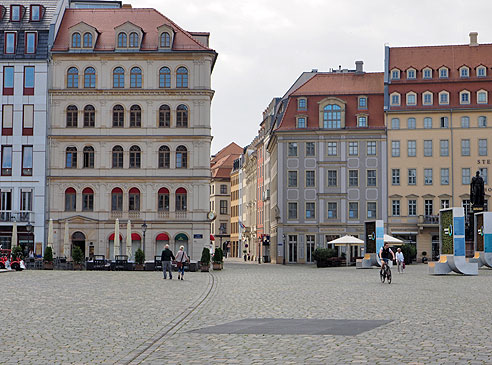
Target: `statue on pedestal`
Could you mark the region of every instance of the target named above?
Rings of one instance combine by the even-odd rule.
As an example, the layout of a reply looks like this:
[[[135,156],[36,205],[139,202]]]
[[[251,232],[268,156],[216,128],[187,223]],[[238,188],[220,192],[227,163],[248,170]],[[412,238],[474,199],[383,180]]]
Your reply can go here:
[[[481,172],[477,171],[476,176],[472,178],[470,186],[470,202],[472,206],[472,208],[475,207],[483,207],[484,205],[484,197],[485,193],[484,188],[484,181],[482,177],[481,178],[480,173]]]

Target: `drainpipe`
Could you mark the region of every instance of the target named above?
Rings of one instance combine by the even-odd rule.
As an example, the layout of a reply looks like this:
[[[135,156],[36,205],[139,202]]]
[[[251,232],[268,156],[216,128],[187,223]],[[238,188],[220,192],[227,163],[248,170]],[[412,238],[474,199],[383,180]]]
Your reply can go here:
[[[453,128],[453,110],[451,107],[450,112],[450,119],[449,124],[450,122],[451,146],[451,176],[452,182],[451,186],[452,192],[451,207],[454,207],[454,186],[455,182],[454,175],[454,149]]]

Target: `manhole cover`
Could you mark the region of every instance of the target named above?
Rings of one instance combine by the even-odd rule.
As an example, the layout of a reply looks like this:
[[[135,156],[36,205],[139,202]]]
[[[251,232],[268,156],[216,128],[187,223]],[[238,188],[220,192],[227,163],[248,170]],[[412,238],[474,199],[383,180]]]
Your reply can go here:
[[[351,320],[329,319],[298,319],[252,318],[250,319],[245,319],[191,331],[189,332],[209,334],[266,334],[289,335],[331,335],[354,336],[392,322],[389,320]]]

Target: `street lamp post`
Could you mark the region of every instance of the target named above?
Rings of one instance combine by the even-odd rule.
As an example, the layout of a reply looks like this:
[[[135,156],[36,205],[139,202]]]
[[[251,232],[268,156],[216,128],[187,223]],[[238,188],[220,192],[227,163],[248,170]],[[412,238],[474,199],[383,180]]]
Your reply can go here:
[[[143,241],[142,248],[145,256],[145,241],[147,226],[146,222],[144,220],[144,222],[141,226],[143,234]]]
[[[283,265],[286,265],[286,249],[285,244],[286,246],[285,234],[282,235],[283,245]]]
[[[221,226],[220,225],[219,230],[220,236],[219,234],[220,240],[220,247],[222,250],[222,238],[225,233],[225,227]]]

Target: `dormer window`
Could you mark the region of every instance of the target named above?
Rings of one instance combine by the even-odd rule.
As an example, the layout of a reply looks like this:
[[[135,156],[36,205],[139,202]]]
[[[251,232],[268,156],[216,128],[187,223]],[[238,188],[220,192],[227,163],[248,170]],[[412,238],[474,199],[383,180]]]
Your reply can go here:
[[[15,22],[20,22],[23,15],[23,9],[24,7],[20,5],[11,5],[10,8],[10,21]]]
[[[169,33],[165,32],[163,32],[160,37],[160,47],[163,48],[170,48],[171,44],[171,37]]]
[[[408,92],[406,96],[406,104],[409,105],[416,105],[416,101],[417,97],[416,98],[416,93],[412,92]]]
[[[486,67],[482,66],[478,66],[480,67],[477,67],[477,77],[486,77]]]
[[[460,92],[460,104],[470,104],[470,92],[466,90],[464,90]]]
[[[72,34],[72,38],[71,47],[74,48],[81,48],[81,37],[80,33],[76,33],[78,32]]]
[[[425,68],[423,71],[423,78],[426,79],[432,79],[432,69],[428,68]]]
[[[129,47],[132,48],[138,48],[139,44],[139,37],[137,33],[135,32],[131,32],[129,36]]]
[[[441,105],[445,105],[449,104],[449,93],[446,91],[441,91],[439,94],[439,104]]]
[[[6,9],[5,6],[1,5],[0,6],[0,21],[3,20],[4,17],[6,13]]]
[[[367,97],[365,96],[360,96],[358,99],[358,109],[367,109]]]
[[[7,54],[15,54],[16,50],[17,37],[17,33],[15,32],[5,32],[4,35],[4,53]]]
[[[423,104],[426,105],[432,105],[433,103],[433,93],[428,91],[427,91],[423,93]]]
[[[396,69],[393,69],[391,72],[391,79],[395,80],[399,80],[400,78],[400,70]]]
[[[487,104],[488,100],[488,94],[486,90],[479,90],[477,93],[477,103],[480,104]]]
[[[463,78],[468,78],[469,76],[469,68],[465,66],[464,66],[460,68],[460,77]]]
[[[390,95],[390,99],[391,105],[395,106],[399,106],[400,104],[400,94],[398,93],[393,93]]]
[[[93,37],[91,33],[87,32],[83,34],[83,47],[86,48],[92,48],[92,43]]]
[[[298,99],[298,110],[302,110],[303,111],[307,110],[307,99],[305,98],[302,98]]]
[[[439,78],[447,78],[449,77],[448,73],[448,69],[445,67],[443,67],[439,69]]]
[[[357,117],[357,126],[363,128],[368,126],[367,117],[367,115],[360,115],[358,116]]]
[[[30,21],[33,22],[41,21],[43,17],[44,10],[43,6],[39,5],[31,5],[30,8]]]
[[[126,33],[122,32],[118,34],[118,48],[126,48],[127,46],[127,37]]]
[[[33,54],[36,52],[37,34],[34,32],[26,32],[25,35],[25,53],[28,54]]]
[[[416,70],[414,69],[408,69],[407,72],[407,79],[416,79]]]

